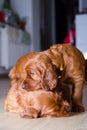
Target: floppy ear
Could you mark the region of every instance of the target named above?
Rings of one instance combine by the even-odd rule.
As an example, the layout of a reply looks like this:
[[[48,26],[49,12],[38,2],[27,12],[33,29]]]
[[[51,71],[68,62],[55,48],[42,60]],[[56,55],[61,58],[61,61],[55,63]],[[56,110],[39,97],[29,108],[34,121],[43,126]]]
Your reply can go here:
[[[63,51],[63,47],[62,49],[61,47],[57,49],[57,47],[55,46],[54,46],[50,47],[50,48],[47,52],[46,50],[46,54],[50,59],[53,65],[55,65],[57,69],[61,68],[62,66],[63,68],[64,62],[63,54],[61,52]]]
[[[14,79],[15,77],[15,67],[13,67],[10,71],[8,76],[9,76],[10,79]]]
[[[47,90],[51,89],[49,90],[51,90],[55,88],[57,86],[58,82],[58,77],[56,71],[52,65],[50,66],[48,66],[50,67],[46,70],[44,78],[44,85]]]

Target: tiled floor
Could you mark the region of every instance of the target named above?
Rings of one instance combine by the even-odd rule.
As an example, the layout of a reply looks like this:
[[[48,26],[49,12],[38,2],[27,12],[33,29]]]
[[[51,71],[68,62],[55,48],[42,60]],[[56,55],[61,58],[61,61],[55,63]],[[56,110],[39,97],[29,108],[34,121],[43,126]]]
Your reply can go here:
[[[86,110],[84,113],[81,113],[77,115],[69,116],[71,117],[57,118],[47,118],[31,119],[27,119],[19,118],[21,117],[17,115],[12,113],[6,113],[4,110],[4,104],[5,98],[7,94],[8,89],[9,91],[10,83],[8,79],[1,79],[0,82],[0,130],[87,130],[87,85],[85,85],[84,90],[84,103]]]

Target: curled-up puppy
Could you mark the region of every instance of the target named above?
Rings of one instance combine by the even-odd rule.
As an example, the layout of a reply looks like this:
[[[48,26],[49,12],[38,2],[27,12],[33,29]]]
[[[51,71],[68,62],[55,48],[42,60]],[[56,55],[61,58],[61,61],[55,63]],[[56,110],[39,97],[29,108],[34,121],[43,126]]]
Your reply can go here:
[[[5,110],[9,112],[12,112],[17,113],[22,117],[26,118],[30,118],[47,117],[63,117],[68,116],[70,115],[71,107],[70,103],[69,103],[65,100],[62,98],[62,94],[58,92],[55,92],[43,90],[41,89],[42,90],[37,90],[28,92],[20,87],[20,84],[19,86],[15,84],[15,85],[12,86],[9,91],[5,102]]]

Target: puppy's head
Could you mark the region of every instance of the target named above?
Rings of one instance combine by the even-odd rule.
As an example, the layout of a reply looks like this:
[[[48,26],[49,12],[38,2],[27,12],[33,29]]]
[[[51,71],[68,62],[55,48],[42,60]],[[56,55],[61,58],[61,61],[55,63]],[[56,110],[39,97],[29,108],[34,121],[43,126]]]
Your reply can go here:
[[[11,70],[9,74],[10,79],[12,79],[12,83],[14,80],[14,82],[18,82],[19,83],[20,81],[20,87],[23,89],[28,90],[26,91],[33,90],[42,89],[42,88],[47,90],[50,89],[51,89],[51,90],[57,86],[58,80],[57,74],[56,71],[56,67],[52,64],[50,59],[44,54],[39,52],[40,53],[36,52],[38,53],[31,53],[24,56],[19,59],[16,64]]]

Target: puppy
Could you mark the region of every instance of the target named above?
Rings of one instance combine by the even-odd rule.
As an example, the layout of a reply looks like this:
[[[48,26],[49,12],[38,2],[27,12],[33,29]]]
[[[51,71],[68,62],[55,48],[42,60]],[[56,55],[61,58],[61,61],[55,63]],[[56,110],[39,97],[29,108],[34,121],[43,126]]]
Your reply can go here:
[[[71,84],[73,85],[72,94],[72,111],[77,112],[82,112],[84,111],[84,107],[82,103],[83,91],[84,84],[85,80],[85,59],[82,53],[78,49],[71,45],[59,44],[61,45],[57,44],[56,44],[52,46],[49,49],[44,52],[52,61],[52,64],[55,65],[58,70],[60,69],[61,73],[59,79],[60,77],[60,82],[62,83]]]
[[[21,87],[29,91],[33,90],[32,91],[40,89],[50,90],[52,91],[57,87],[59,89],[62,83],[66,84],[70,84],[73,85],[72,94],[72,111],[77,112],[82,112],[84,111],[84,107],[82,103],[83,91],[84,84],[85,80],[85,60],[83,55],[78,49],[71,45],[67,44],[56,44],[52,46],[47,50],[42,52],[34,52],[27,54],[19,59],[16,64],[11,70],[9,74],[9,76],[11,80],[11,84],[13,84],[16,82],[21,82]]]
[[[19,85],[15,83],[11,88],[9,91],[8,95],[5,102],[5,110],[9,112],[13,112],[17,113],[22,117],[26,118],[30,118],[47,117],[60,117],[69,116],[70,114],[71,107],[70,103],[69,103],[65,100],[62,98],[62,94],[56,91],[55,92],[49,91],[48,91],[41,89],[33,91],[29,91],[28,93],[28,91],[23,89],[22,87],[21,89],[21,85],[19,82]]]

